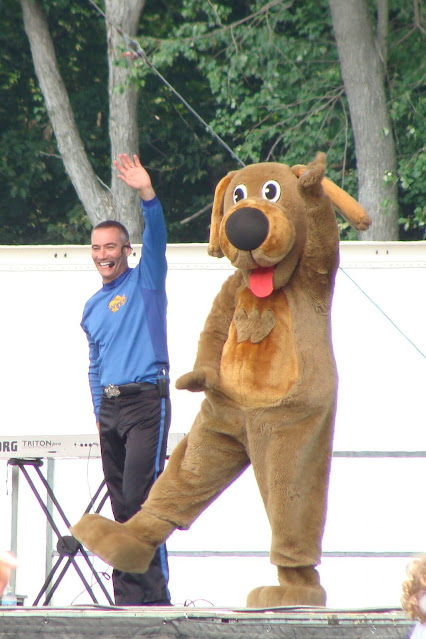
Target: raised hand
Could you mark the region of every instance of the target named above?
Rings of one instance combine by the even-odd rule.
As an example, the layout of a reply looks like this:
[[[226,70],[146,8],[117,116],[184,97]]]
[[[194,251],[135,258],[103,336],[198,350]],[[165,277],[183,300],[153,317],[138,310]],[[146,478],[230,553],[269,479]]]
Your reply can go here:
[[[150,200],[155,196],[155,192],[152,186],[151,179],[148,173],[141,163],[137,155],[133,155],[133,159],[127,154],[118,154],[119,161],[114,159],[114,164],[119,172],[118,177],[126,183],[130,187],[138,190],[140,197],[145,200]]]

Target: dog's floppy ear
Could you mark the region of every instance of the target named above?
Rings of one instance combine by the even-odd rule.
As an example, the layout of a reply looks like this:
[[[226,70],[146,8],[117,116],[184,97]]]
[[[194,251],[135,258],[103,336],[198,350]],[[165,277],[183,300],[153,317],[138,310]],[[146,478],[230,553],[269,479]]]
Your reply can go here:
[[[364,231],[368,229],[372,222],[371,218],[365,210],[356,200],[328,178],[324,177],[322,181],[322,185],[325,193],[330,199],[334,208],[338,211],[347,222],[357,230]],[[290,168],[299,179],[308,167],[302,165],[296,165]]]
[[[220,225],[223,218],[223,203],[226,190],[233,176],[235,175],[236,171],[232,171],[222,178],[216,187],[215,192],[212,210],[210,232],[210,237],[208,249],[208,254],[211,256],[220,258],[224,256],[224,255],[220,247],[219,236]]]

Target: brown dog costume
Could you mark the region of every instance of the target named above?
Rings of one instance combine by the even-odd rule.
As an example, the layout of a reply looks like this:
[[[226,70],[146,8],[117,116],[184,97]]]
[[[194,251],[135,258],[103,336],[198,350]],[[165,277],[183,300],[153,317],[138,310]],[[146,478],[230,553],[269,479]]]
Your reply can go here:
[[[363,231],[372,223],[364,210],[348,195],[325,177],[325,154],[319,154],[307,167],[270,163],[254,164],[228,174],[217,186],[213,207],[209,254],[218,257],[226,255],[237,270],[223,285],[213,304],[200,339],[194,370],[177,379],[176,387],[205,392],[205,399],[190,431],[173,452],[165,470],[154,485],[140,512],[123,525],[97,515],[85,515],[71,530],[74,536],[108,563],[123,571],[145,572],[156,549],[176,529],[187,529],[203,510],[252,463],[272,532],[270,559],[278,568],[279,586],[258,587],[249,594],[247,604],[250,608],[301,604],[325,606],[326,596],[315,567],[320,561],[326,506],[336,402],[337,376],[331,341],[330,309],[339,257],[339,234],[332,203],[354,227]]]

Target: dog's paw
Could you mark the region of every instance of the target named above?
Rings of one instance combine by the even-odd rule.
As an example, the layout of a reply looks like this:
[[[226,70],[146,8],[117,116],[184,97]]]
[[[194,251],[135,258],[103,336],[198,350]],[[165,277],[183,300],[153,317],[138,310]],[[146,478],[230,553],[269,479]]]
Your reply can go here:
[[[317,153],[316,158],[306,166],[305,170],[301,175],[299,179],[298,186],[299,191],[310,191],[322,188],[321,186],[321,182],[324,177],[326,168],[326,157],[324,153]]]
[[[85,514],[77,524],[70,528],[71,534],[91,552],[116,569],[126,572],[143,573],[147,571],[156,550],[153,545],[137,536],[134,532],[123,524],[108,519],[96,514]]]
[[[268,608],[286,606],[302,605],[315,606],[325,606],[326,602],[326,594],[324,590],[320,585],[315,586],[289,585],[287,586],[265,586],[256,588],[249,593],[247,599],[247,607],[252,608]]]
[[[175,384],[177,389],[185,389],[194,392],[217,389],[219,378],[217,372],[211,367],[203,366],[183,375],[177,379]]]

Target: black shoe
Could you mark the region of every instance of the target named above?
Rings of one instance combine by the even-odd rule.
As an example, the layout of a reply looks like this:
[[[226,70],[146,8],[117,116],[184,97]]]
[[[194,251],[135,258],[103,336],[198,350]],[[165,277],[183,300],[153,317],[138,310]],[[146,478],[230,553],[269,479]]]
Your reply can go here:
[[[170,601],[168,600],[159,600],[157,601],[148,602],[144,602],[140,605],[145,606],[170,606],[172,605]]]

